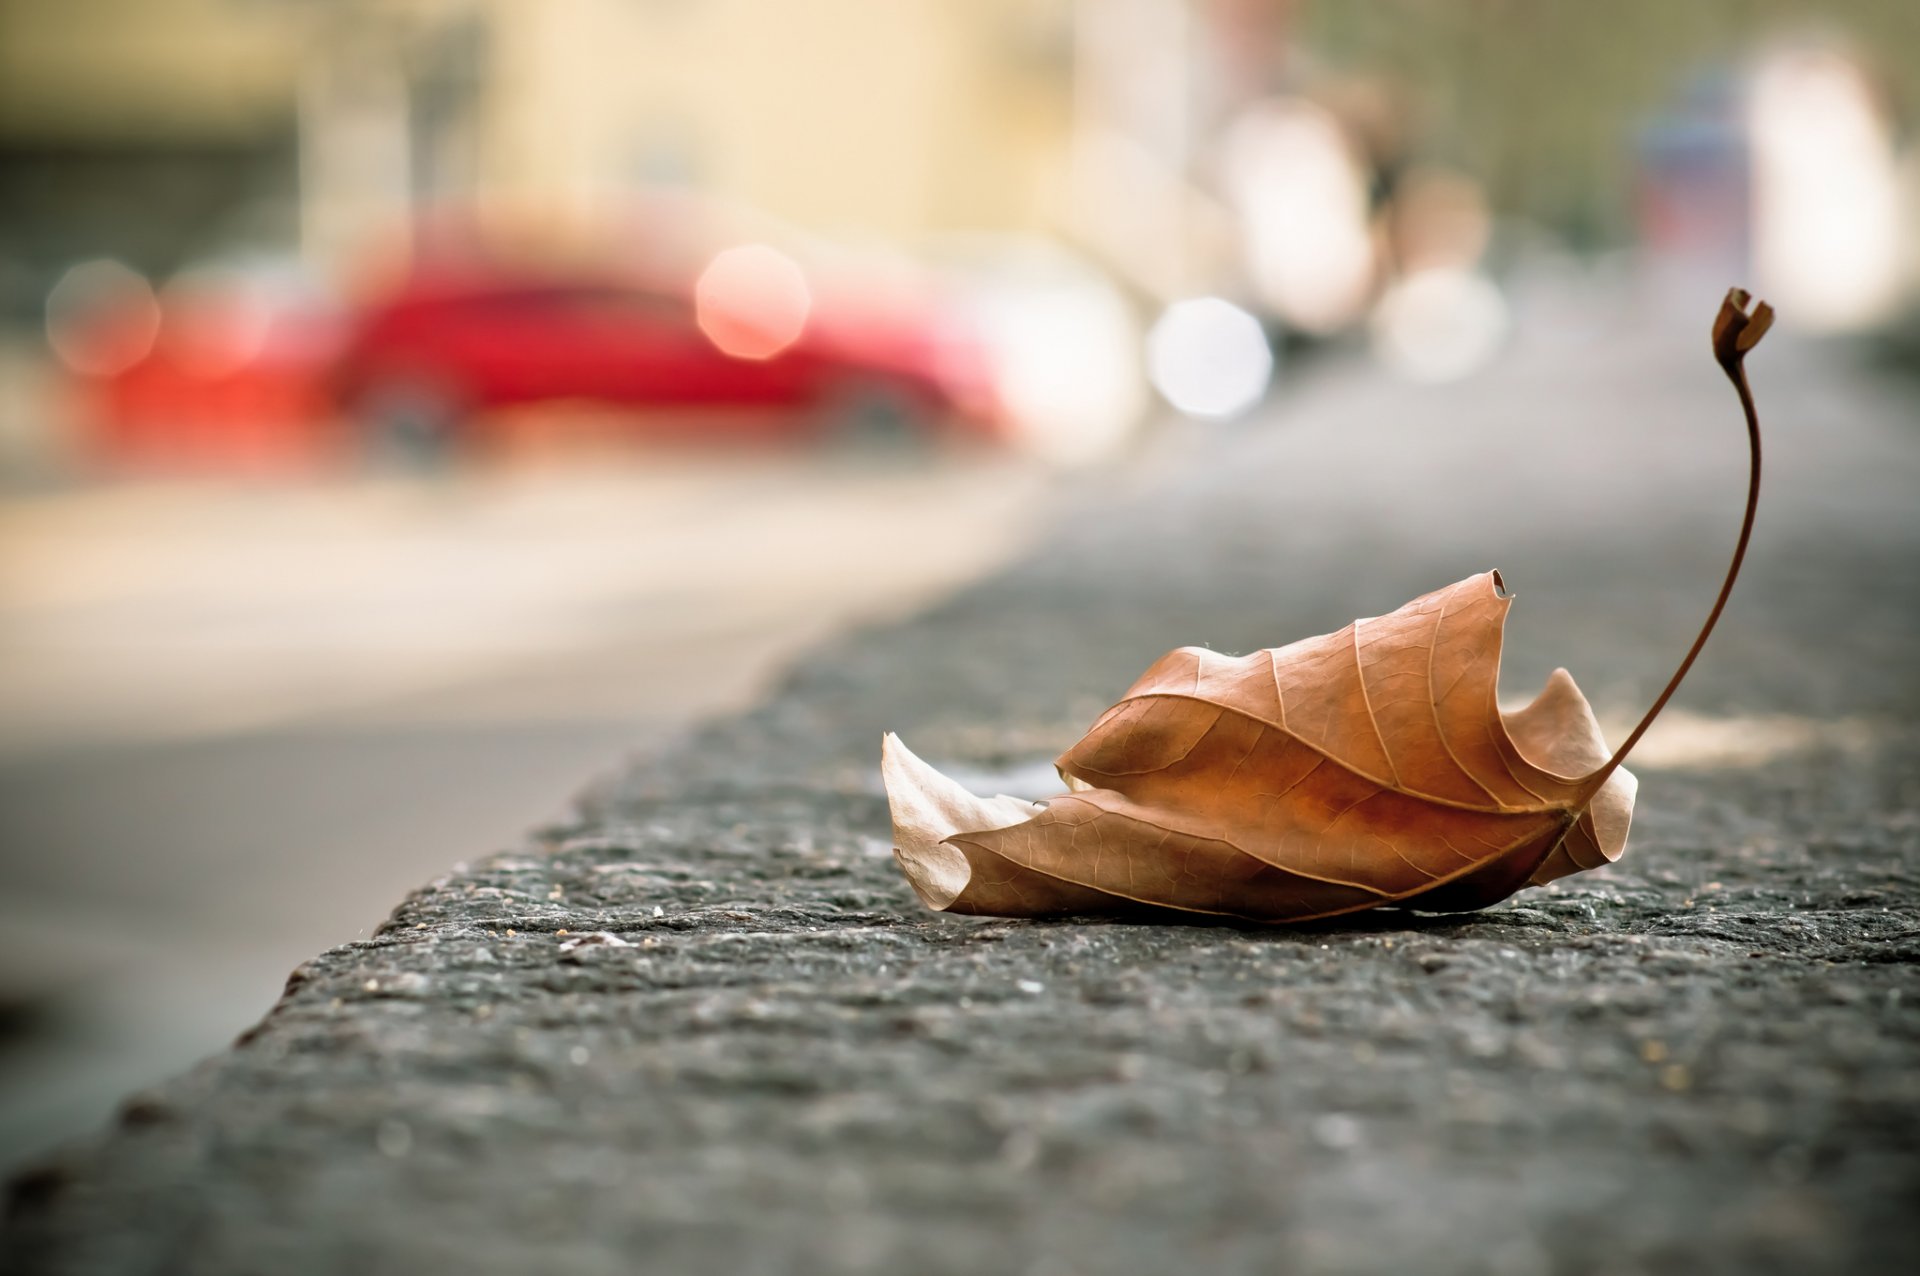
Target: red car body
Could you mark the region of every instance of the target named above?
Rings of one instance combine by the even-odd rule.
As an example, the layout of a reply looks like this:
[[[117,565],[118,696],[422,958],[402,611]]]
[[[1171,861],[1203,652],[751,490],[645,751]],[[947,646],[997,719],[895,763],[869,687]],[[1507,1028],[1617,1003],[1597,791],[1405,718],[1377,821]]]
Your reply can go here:
[[[692,295],[612,279],[470,271],[421,275],[358,315],[329,381],[340,404],[377,433],[406,436],[408,442],[458,443],[500,410],[563,401],[633,409],[747,409],[737,413],[665,412],[655,426],[677,425],[681,430],[742,429],[788,433],[828,430],[840,419],[879,407],[925,429],[957,428],[988,436],[998,430],[984,353],[968,334],[931,307],[907,309],[816,304],[795,341],[763,359],[726,353],[699,325]]]
[[[111,374],[78,377],[90,420],[93,457],[105,466],[219,469],[328,465],[368,449],[432,455],[486,442],[507,409],[575,402],[613,409],[636,430],[692,435],[807,436],[849,425],[999,438],[1004,430],[984,349],[951,308],[930,294],[818,289],[798,339],[767,358],[741,358],[725,352],[698,324],[692,289],[641,285],[616,276],[433,262],[371,302],[346,311],[312,304],[274,315],[269,339],[242,358],[182,358],[179,334],[206,328],[206,315],[222,309],[217,289],[200,288],[192,313],[164,312],[160,338],[147,354]]]

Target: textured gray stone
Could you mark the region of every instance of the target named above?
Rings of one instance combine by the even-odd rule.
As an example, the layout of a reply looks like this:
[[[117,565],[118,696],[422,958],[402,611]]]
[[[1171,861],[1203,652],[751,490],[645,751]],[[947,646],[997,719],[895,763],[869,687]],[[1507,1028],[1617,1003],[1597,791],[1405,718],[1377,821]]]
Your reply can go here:
[[[1312,379],[1265,419],[1217,437],[1175,434],[1128,473],[1087,483],[1036,558],[908,623],[855,635],[813,658],[767,703],[587,792],[578,811],[512,852],[458,868],[406,899],[374,938],[315,957],[260,1026],[186,1078],[128,1099],[117,1127],[14,1181],[5,1246],[10,1270],[41,1272],[1174,1272],[1868,1272],[1912,1269],[1920,1171],[1920,741],[1911,642],[1920,613],[1919,440],[1895,387],[1849,377],[1829,353],[1776,342],[1754,360],[1775,454],[1749,579],[1676,708],[1730,719],[1759,753],[1737,766],[1642,767],[1641,809],[1625,861],[1466,918],[1379,913],[1299,930],[955,919],[923,913],[893,867],[874,761],[882,728],[988,784],[1021,785],[1164,647],[1190,641],[1241,650],[1323,631],[1493,564],[1519,592],[1504,686],[1519,696],[1564,662],[1611,718],[1630,722],[1680,655],[1713,592],[1738,506],[1740,443],[1733,402],[1691,330],[1673,348],[1650,335],[1587,353],[1532,349],[1470,386],[1414,393],[1341,370]]]

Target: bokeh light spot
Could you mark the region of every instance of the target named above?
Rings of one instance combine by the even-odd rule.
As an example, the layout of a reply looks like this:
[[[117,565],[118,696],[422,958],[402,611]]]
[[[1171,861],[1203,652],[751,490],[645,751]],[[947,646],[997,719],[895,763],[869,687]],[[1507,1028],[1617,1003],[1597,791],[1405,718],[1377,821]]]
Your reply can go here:
[[[171,359],[182,367],[204,376],[217,377],[233,374],[261,356],[275,318],[269,299],[257,282],[211,270],[186,271],[169,282],[161,292],[165,317],[164,347]]]
[[[802,269],[791,258],[764,244],[749,244],[729,248],[717,254],[702,271],[695,288],[696,320],[702,332],[723,352],[742,359],[763,360],[775,356],[795,343],[804,332],[812,306],[812,296]]]
[[[1499,289],[1482,275],[1460,269],[1438,268],[1415,273],[1394,285],[1382,299],[1372,319],[1372,342],[1376,357],[1392,371],[1410,380],[1434,384],[1460,379],[1482,368],[1498,353],[1509,329],[1509,310]]]
[[[1181,412],[1200,417],[1227,418],[1249,409],[1263,397],[1273,376],[1273,353],[1260,323],[1252,314],[1222,299],[1211,297],[1176,302],[1161,315],[1147,337],[1148,377],[1154,388]]]
[[[125,371],[151,353],[161,326],[161,308],[150,284],[142,275],[116,260],[100,259],[72,266],[51,289],[46,300],[46,333],[49,346],[67,369],[82,375],[108,377]]]

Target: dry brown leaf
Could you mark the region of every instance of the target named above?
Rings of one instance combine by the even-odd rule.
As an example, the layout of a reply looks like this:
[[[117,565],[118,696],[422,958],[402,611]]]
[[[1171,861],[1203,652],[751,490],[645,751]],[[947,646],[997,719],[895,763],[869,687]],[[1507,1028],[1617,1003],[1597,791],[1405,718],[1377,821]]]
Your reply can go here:
[[[895,825],[895,856],[920,899],[934,910],[1015,917],[1166,910],[1277,922],[1305,921],[1392,903],[1442,912],[1484,907],[1522,888],[1617,860],[1625,847],[1637,782],[1620,764],[1683,679],[1724,607],[1746,550],[1757,502],[1760,462],[1758,423],[1741,361],[1771,323],[1771,310],[1734,289],[1714,325],[1714,347],[1746,413],[1752,463],[1747,509],[1731,567],[1709,618],[1665,690],[1622,746],[1610,755],[1588,703],[1565,670],[1556,670],[1532,705],[1507,715],[1496,707],[1500,654],[1509,597],[1497,572],[1479,574],[1331,634],[1235,658],[1188,646],[1163,657],[1056,762],[1069,791],[1036,804],[1009,797],[979,799],[920,760],[892,734],[884,740],[882,769]]]

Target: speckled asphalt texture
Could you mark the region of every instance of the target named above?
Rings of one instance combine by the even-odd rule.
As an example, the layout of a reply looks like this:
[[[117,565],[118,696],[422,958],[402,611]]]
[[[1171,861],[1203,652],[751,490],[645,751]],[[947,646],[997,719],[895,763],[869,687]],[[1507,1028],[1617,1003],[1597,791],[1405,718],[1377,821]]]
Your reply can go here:
[[[116,1127],[16,1178],[7,1210],[6,1270],[55,1273],[1168,1273],[1779,1273],[1920,1271],[1920,738],[1913,644],[1920,608],[1920,422],[1910,387],[1861,375],[1839,351],[1776,338],[1753,358],[1771,465],[1749,572],[1664,734],[1649,737],[1634,833],[1624,862],[1463,918],[1379,912],[1309,929],[956,919],[924,913],[892,865],[875,757],[883,728],[977,783],[1037,796],[1045,765],[1163,648],[1196,641],[1238,651],[1325,631],[1493,565],[1517,593],[1502,688],[1522,699],[1565,663],[1616,732],[1652,698],[1705,612],[1731,542],[1744,478],[1738,409],[1706,352],[1707,303],[1696,327],[1550,325],[1492,373],[1442,390],[1393,387],[1354,367],[1314,371],[1258,421],[1167,436],[1146,459],[1062,497],[1060,530],[1032,560],[907,624],[861,633],[815,654],[766,705],[590,788],[576,811],[513,851],[457,868],[405,900],[374,938],[315,957],[260,1026],[186,1078],[130,1098]]]

